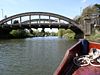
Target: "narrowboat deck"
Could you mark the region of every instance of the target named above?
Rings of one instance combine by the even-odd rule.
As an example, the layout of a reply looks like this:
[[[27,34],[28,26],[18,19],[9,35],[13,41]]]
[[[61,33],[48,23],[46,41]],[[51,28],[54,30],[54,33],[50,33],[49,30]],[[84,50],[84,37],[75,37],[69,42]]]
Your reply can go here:
[[[69,49],[67,50],[63,59],[58,67],[54,73],[54,75],[100,75],[100,63],[93,64],[95,63],[93,62],[88,61],[90,62],[86,65],[84,66],[82,66],[76,65],[74,61],[73,60],[76,56],[77,58],[76,54],[79,56],[89,55],[90,52],[91,54],[91,48],[95,48],[100,50],[100,43],[89,42],[86,40],[82,40],[80,41],[73,46]],[[100,55],[99,53],[99,57],[100,59]]]
[[[97,67],[91,65],[80,67],[77,69],[76,70],[72,75],[100,75],[100,67]]]

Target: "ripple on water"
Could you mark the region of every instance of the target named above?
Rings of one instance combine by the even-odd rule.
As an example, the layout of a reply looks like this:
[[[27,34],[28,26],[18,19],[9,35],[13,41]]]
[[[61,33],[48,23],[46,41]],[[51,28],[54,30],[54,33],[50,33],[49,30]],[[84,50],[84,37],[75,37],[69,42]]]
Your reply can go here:
[[[48,37],[42,38],[44,37],[40,37],[36,38],[20,39],[14,39],[3,41],[5,40],[0,41],[0,75],[52,75],[54,71],[57,67],[62,59],[66,51],[66,49],[70,47],[70,46],[75,43],[72,43],[68,42],[64,39],[59,38],[55,37]]]

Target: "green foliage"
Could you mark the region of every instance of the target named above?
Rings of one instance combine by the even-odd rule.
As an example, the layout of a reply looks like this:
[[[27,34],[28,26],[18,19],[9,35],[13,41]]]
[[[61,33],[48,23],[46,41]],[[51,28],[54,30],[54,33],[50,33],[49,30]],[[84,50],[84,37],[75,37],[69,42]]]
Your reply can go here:
[[[63,37],[70,40],[74,39],[75,35],[75,33],[70,29],[64,30],[66,29],[59,29],[58,34],[59,37]]]
[[[71,29],[67,29],[66,31],[65,29],[65,33],[74,33]]]
[[[88,40],[93,41],[100,42],[100,40],[98,41],[96,40],[100,39],[100,34],[93,34],[89,36],[84,37]]]
[[[100,13],[100,4],[94,4],[94,5],[86,7],[87,8],[84,8],[80,16],[77,16],[73,19],[79,23],[81,23],[82,19],[84,19],[84,17],[88,17],[86,16],[90,17],[94,14],[96,14]]]
[[[100,13],[100,4],[95,4],[94,6],[96,7],[98,12]]]
[[[81,16],[77,16],[73,19],[78,23],[79,23],[81,19]]]
[[[59,35],[55,32],[51,32],[50,35],[52,36],[56,36]]]
[[[49,36],[57,36],[57,33],[53,32],[40,32],[37,30],[33,30],[32,33],[33,36],[36,37]]]
[[[83,10],[82,15],[83,17],[90,16],[93,14],[97,13],[97,11],[96,7],[93,6],[89,6],[84,9]]]
[[[75,38],[75,34],[72,30],[68,29],[65,31],[65,33],[64,37],[70,40],[74,39]]]
[[[10,33],[12,36],[17,38],[26,37],[27,35],[26,31],[21,29],[16,29],[18,30],[12,30]]]
[[[94,38],[96,38],[94,39],[100,38],[100,34],[95,34]]]
[[[65,29],[59,29],[58,32],[58,36],[61,37],[64,35],[65,31]]]

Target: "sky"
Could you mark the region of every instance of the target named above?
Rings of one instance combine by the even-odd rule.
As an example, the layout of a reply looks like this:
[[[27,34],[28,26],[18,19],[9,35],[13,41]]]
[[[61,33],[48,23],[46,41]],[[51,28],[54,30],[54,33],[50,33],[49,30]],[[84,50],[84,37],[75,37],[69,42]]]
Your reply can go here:
[[[96,3],[100,4],[100,0],[0,0],[0,20],[4,18],[5,15],[7,15],[7,17],[17,14],[27,12],[49,12],[59,14],[70,18],[74,18],[76,16],[80,15],[80,14],[84,8],[90,5],[96,4]]]
[[[82,12],[82,10],[86,7],[90,5],[93,5],[97,3],[100,4],[100,0],[0,0],[0,20],[2,20],[5,16],[6,15],[7,17],[18,14],[28,12],[47,12],[54,13],[65,16],[72,19],[76,16],[79,16]],[[52,32],[52,31],[56,32],[59,30],[57,29],[51,29],[53,30],[49,29],[46,29],[46,31],[48,31]],[[40,29],[39,29],[40,31],[42,30]]]

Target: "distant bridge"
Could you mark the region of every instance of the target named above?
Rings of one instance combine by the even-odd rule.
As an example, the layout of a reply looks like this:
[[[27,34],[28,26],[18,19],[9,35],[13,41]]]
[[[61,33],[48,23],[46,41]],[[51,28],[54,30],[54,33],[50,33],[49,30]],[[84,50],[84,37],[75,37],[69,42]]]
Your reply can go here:
[[[78,23],[77,23],[71,19],[64,16],[52,13],[46,12],[27,12],[25,13],[17,14],[6,18],[0,21],[0,29],[6,30],[9,29],[7,30],[12,29],[20,29],[21,28],[22,29],[29,28],[27,29],[32,28],[44,28],[42,29],[47,28],[61,28],[70,29],[76,33],[76,35],[81,34],[83,35],[83,31],[78,27]],[[14,22],[17,21],[19,22]]]

